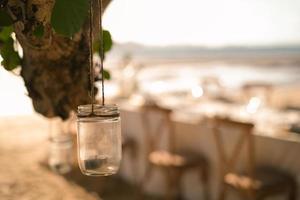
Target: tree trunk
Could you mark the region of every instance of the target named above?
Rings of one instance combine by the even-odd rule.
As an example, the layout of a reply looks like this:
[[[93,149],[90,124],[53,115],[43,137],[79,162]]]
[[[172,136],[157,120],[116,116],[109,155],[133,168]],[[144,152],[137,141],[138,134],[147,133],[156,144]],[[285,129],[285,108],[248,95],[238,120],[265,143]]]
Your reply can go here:
[[[21,76],[23,77],[29,96],[32,100],[35,111],[47,117],[52,117],[59,116],[64,119],[68,118],[70,111],[76,110],[78,105],[82,104],[86,104],[90,102],[90,98],[89,93],[90,89],[89,74],[89,28],[88,23],[85,23],[81,31],[77,33],[71,38],[67,38],[54,33],[50,26],[51,12],[56,0],[29,0],[25,1],[19,0],[10,0],[9,3],[12,13],[18,20],[14,25],[16,37],[23,49],[23,56],[21,70]],[[36,38],[33,34],[34,29],[38,24],[43,24],[45,28],[45,32],[43,38]],[[111,0],[103,0],[103,6],[105,9]],[[96,6],[95,13],[100,13]]]

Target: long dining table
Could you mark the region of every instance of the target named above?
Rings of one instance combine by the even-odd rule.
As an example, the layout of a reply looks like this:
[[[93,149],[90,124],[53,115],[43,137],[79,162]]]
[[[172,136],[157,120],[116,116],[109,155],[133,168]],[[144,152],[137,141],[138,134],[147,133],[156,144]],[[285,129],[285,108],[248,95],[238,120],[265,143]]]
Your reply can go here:
[[[289,132],[288,128],[290,124],[296,123],[300,123],[300,117],[299,113],[290,111],[282,111],[270,108],[262,108],[253,113],[248,113],[243,105],[230,104],[225,102],[207,100],[188,103],[181,105],[172,104],[169,100],[162,98],[163,100],[158,103],[173,110],[171,118],[174,129],[176,149],[185,149],[203,154],[207,157],[210,163],[210,171],[209,192],[211,195],[211,199],[216,199],[218,192],[219,180],[219,164],[217,151],[211,128],[205,119],[216,115],[220,115],[233,118],[236,120],[252,122],[255,126],[254,134],[255,142],[255,156],[257,165],[270,165],[281,169],[287,171],[294,176],[298,183],[300,190],[300,161],[299,157],[300,147],[300,134]],[[119,102],[121,108],[122,126],[122,132],[125,137],[133,138],[138,143],[138,156],[133,158],[124,153],[121,175],[129,181],[138,183],[142,180],[148,157],[145,146],[146,145],[145,136],[146,132],[142,124],[142,107],[141,103],[129,100],[123,100]],[[201,199],[203,190],[196,171],[191,171],[185,175],[181,185],[185,199]],[[146,192],[160,195],[164,193],[166,186],[161,171],[155,170],[151,178],[145,187]],[[225,137],[230,152],[230,144],[233,144],[236,136],[228,132]],[[246,156],[242,154],[238,167],[242,168]],[[227,199],[235,199],[235,194],[229,194],[233,197]],[[162,138],[157,138],[158,143]],[[279,196],[278,199],[284,199]]]

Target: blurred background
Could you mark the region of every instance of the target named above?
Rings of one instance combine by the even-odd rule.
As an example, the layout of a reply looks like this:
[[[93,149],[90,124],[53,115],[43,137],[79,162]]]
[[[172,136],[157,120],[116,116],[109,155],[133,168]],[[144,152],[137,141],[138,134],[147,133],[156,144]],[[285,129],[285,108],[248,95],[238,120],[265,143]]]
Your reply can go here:
[[[238,129],[242,122],[254,125],[253,131],[255,146],[252,150],[255,155],[255,166],[268,166],[267,173],[275,171],[291,186],[282,192],[276,190],[270,199],[300,199],[296,194],[300,179],[300,163],[298,157],[300,150],[300,3],[296,0],[229,0],[225,1],[219,0],[114,0],[105,12],[103,22],[104,28],[110,31],[114,42],[113,48],[105,58],[105,68],[111,73],[111,79],[105,82],[106,99],[110,103],[117,103],[121,108],[123,143],[123,159],[121,169],[118,175],[109,179],[86,179],[68,174],[77,158],[69,160],[74,154],[74,145],[71,141],[75,136],[75,116],[63,123],[58,119],[47,120],[35,114],[22,80],[19,76],[0,68],[0,141],[4,154],[11,156],[28,166],[32,161],[24,158],[23,154],[32,157],[33,146],[39,149],[35,161],[43,163],[58,173],[66,174],[64,179],[43,168],[48,178],[59,184],[69,187],[69,180],[78,183],[78,188],[69,188],[70,192],[84,190],[81,195],[87,195],[92,199],[167,199],[180,197],[184,199],[218,199],[224,192],[231,199],[240,197],[230,190],[223,192],[222,185],[234,185],[234,190],[250,191],[254,194],[257,188],[250,185],[255,182],[253,177],[243,176],[242,181],[251,181],[245,189],[239,176],[228,178],[226,171],[221,163],[218,139],[213,137],[213,131],[207,119],[225,118],[234,122],[229,129],[225,128],[224,146],[230,146],[223,151],[229,156],[230,152],[236,153],[234,144],[238,137],[231,129]],[[34,192],[44,194],[42,189],[35,185],[37,181],[23,183],[21,178],[12,180],[8,174],[19,173],[24,175],[27,167],[8,170],[10,160],[0,153],[2,159],[0,167],[0,199],[18,199],[17,195],[24,196],[27,191],[31,191],[27,198],[35,200]],[[207,178],[198,180],[198,171],[192,168],[186,173],[176,171],[178,159],[188,159],[180,154],[174,154],[179,150],[196,153],[202,162],[192,165],[204,169]],[[151,111],[151,118],[147,120],[142,117],[150,115],[144,108],[150,105],[158,107],[155,111],[169,110],[171,114],[166,116],[171,125],[162,124],[165,129],[149,136],[149,132],[155,132],[159,117],[155,117]],[[238,171],[247,168],[248,153],[241,153],[240,157],[235,155]],[[50,161],[53,156],[63,154],[66,158],[62,159],[71,167],[57,169],[55,158]],[[72,132],[72,138],[55,141],[57,125],[60,133],[67,127],[67,132]],[[175,143],[176,151],[166,148],[167,139]],[[160,147],[149,149],[149,141],[153,141]],[[74,199],[75,197],[67,197],[59,196],[52,199]],[[175,168],[174,174],[165,175],[167,170]],[[174,134],[176,138],[168,139],[167,135]],[[144,128],[145,120],[151,128]],[[31,176],[37,176],[35,168],[30,169],[35,172]],[[22,160],[19,150],[23,149]],[[246,131],[242,127],[240,135]],[[235,170],[229,170],[234,174],[238,174]],[[263,185],[264,180],[260,180],[259,184]],[[46,142],[49,146],[40,146]],[[162,153],[152,155],[156,151]],[[272,185],[271,190],[278,186]]]
[[[300,20],[299,13],[299,2],[291,0],[285,2],[272,0],[264,1],[239,1],[232,0],[224,2],[217,0],[209,1],[189,0],[185,2],[168,0],[160,1],[149,1],[130,0],[126,1],[114,1],[109,7],[104,16],[104,27],[110,31],[115,43],[114,48],[106,59],[106,68],[111,69],[113,79],[128,78],[120,74],[127,62],[132,62],[137,68],[133,79],[138,79],[140,90],[146,90],[148,79],[154,84],[161,78],[165,79],[160,90],[166,87],[173,87],[183,91],[171,80],[185,81],[184,85],[178,84],[188,90],[199,82],[200,76],[216,76],[223,83],[231,87],[236,87],[248,81],[261,81],[280,86],[296,86],[299,82],[299,69],[298,65],[300,36],[299,35]],[[2,98],[1,115],[31,113],[30,101],[26,100],[26,92],[22,87],[22,83],[15,77],[1,69],[1,81],[8,84],[1,84]],[[16,108],[7,110],[4,102],[10,102],[15,101]],[[107,92],[116,95],[121,92],[115,87]]]

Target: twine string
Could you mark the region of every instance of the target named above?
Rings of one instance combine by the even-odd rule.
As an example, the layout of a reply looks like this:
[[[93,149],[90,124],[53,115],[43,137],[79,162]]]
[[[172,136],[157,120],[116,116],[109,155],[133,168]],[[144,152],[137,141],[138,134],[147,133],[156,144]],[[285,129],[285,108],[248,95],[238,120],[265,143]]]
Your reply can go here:
[[[89,25],[90,26],[89,33],[89,47],[90,54],[89,59],[90,81],[91,89],[90,93],[91,97],[91,104],[92,108],[91,110],[91,114],[94,114],[95,94],[94,83],[95,85],[95,73],[94,69],[93,52],[93,5],[92,0],[90,0]],[[100,56],[100,68],[101,74],[102,98],[102,106],[106,105],[105,104],[104,84],[104,69],[103,65],[104,55],[104,44],[103,37],[102,18],[102,0],[97,0],[97,1],[99,8],[99,21],[100,43],[100,50],[99,48]]]
[[[104,68],[103,64],[104,58],[104,44],[103,33],[102,16],[102,8],[103,8],[102,4],[102,0],[97,0],[99,7],[100,12],[99,15],[99,24],[100,40],[100,62],[101,78],[102,94],[102,103],[103,107],[105,105],[105,101],[104,86]]]
[[[95,97],[94,90],[94,80],[95,82],[94,74],[93,52],[93,19],[92,0],[90,0],[90,10],[89,15],[90,13],[89,19],[89,23],[90,27],[89,32],[89,39],[90,55],[89,59],[90,77],[90,81],[91,89],[90,93],[91,97],[91,102],[92,108],[91,112],[93,115],[94,111],[94,101]]]

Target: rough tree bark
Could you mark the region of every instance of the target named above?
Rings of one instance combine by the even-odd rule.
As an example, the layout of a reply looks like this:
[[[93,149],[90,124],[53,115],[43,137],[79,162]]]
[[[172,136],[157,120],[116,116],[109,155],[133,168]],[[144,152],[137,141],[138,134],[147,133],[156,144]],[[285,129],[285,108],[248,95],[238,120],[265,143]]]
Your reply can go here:
[[[54,6],[55,0],[9,0],[8,7],[9,5],[12,14],[17,22],[13,25],[18,41],[23,49],[23,57],[21,67],[21,76],[23,77],[28,94],[32,101],[35,111],[47,117],[52,117],[59,116],[64,119],[68,118],[70,111],[76,109],[78,105],[90,102],[89,92],[90,88],[88,67],[89,63],[89,36],[88,31],[89,29],[87,21],[84,25],[81,31],[75,34],[72,39],[64,37],[54,33],[50,26],[51,12]],[[43,38],[37,38],[32,34],[38,24],[43,24],[45,28],[45,32]],[[103,7],[106,8],[111,0],[103,0]],[[96,12],[100,10],[95,6]]]

